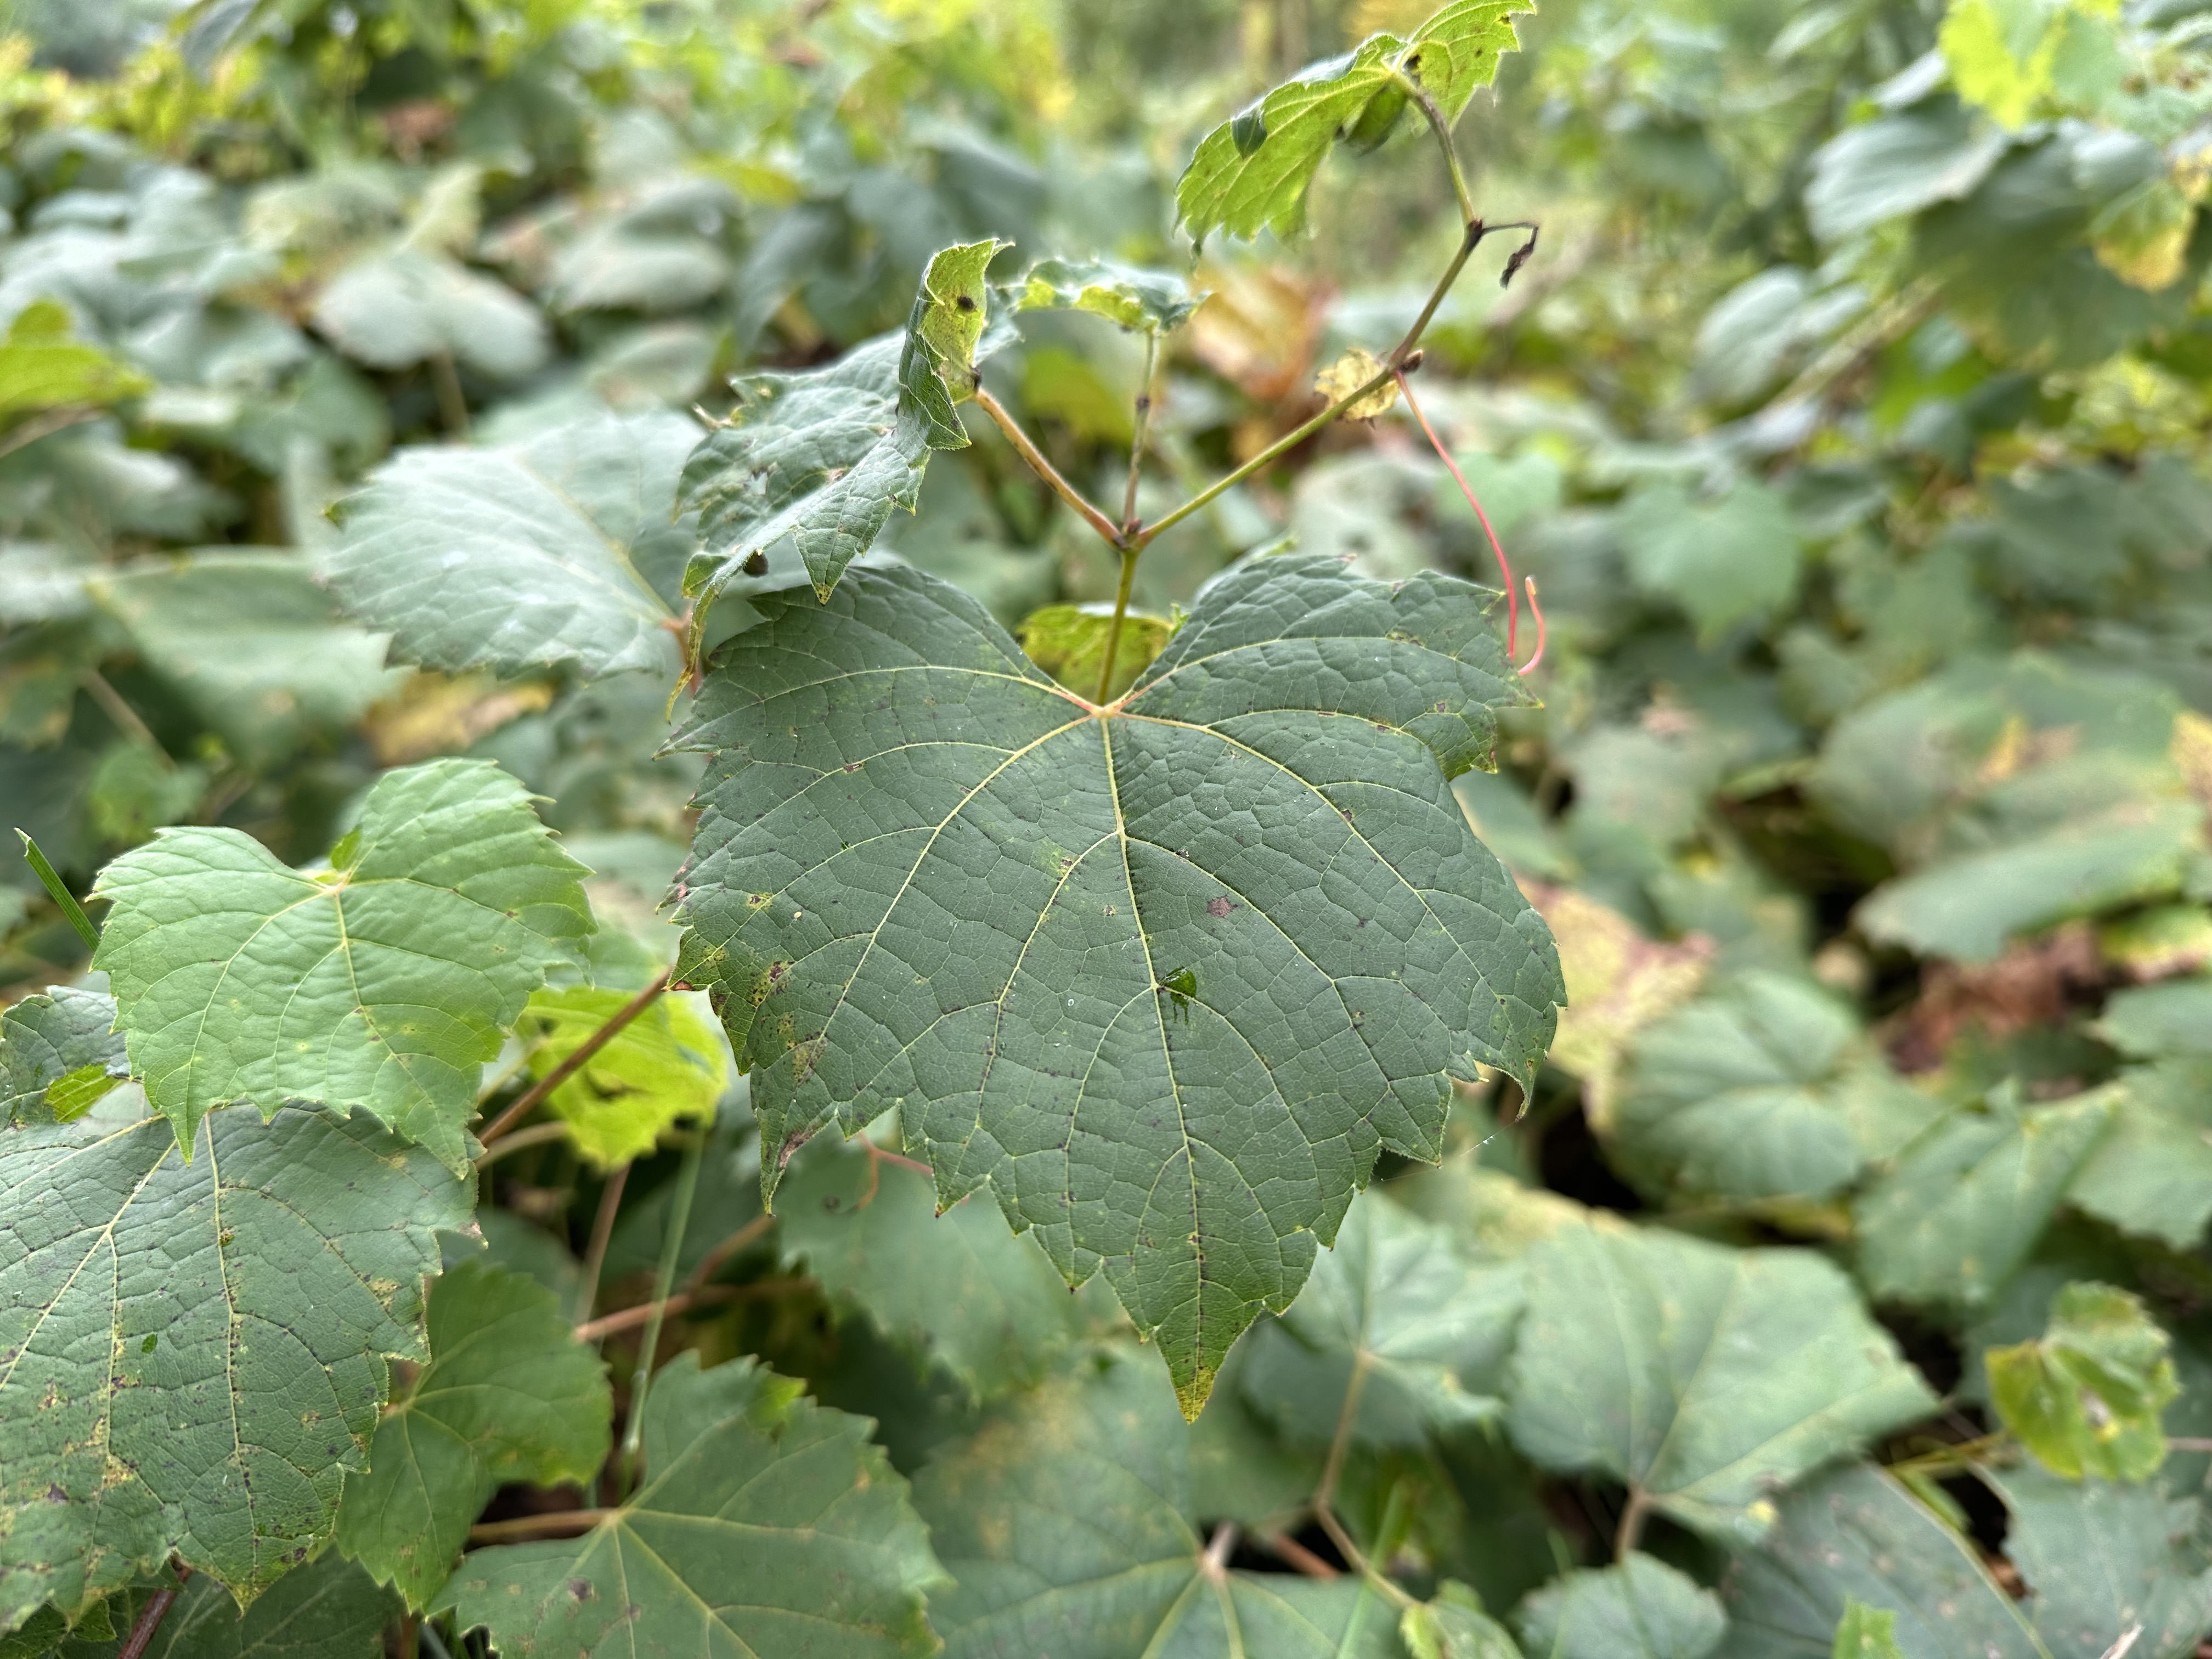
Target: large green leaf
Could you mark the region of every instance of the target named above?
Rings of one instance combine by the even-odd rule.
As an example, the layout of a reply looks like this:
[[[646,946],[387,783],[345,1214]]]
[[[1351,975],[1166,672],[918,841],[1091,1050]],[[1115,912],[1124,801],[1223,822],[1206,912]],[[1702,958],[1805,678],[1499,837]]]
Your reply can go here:
[[[1855,1208],[1859,1273],[1875,1297],[1907,1302],[1972,1309],[1986,1302],[2032,1249],[2071,1180],[2110,1127],[2114,1103],[2103,1095],[2027,1110],[2002,1093],[1978,1107],[1960,1110],[1928,1133],[1861,1196]]]
[[[1516,1624],[1526,1652],[1554,1659],[1704,1659],[1723,1638],[1726,1620],[1717,1597],[1678,1570],[1642,1552],[1631,1551],[1616,1565],[1604,1569],[1571,1571],[1528,1598],[1516,1614]]]
[[[1674,1013],[1634,1037],[1613,1116],[1619,1148],[1638,1170],[1690,1196],[1735,1200],[1829,1197],[1856,1178],[1868,1160],[1892,1156],[1944,1110],[1941,1103],[1907,1086],[1891,1072],[1846,1007],[1810,982],[1777,975],[1752,973]]]
[[[1563,996],[1549,935],[1456,809],[1448,777],[1489,759],[1497,710],[1526,696],[1503,661],[1480,589],[1434,574],[1386,587],[1312,556],[1249,560],[1218,580],[1127,698],[1101,711],[1051,682],[971,599],[914,570],[854,571],[826,605],[779,596],[724,651],[678,743],[714,751],[686,889],[684,976],[712,982],[755,1093],[770,1192],[793,1149],[828,1123],[850,1132],[897,1103],[909,1149],[927,1149],[945,1205],[990,1181],[1014,1226],[1033,1228],[1071,1284],[1103,1268],[1142,1331],[1157,1334],[1194,1413],[1230,1345],[1262,1310],[1287,1307],[1381,1148],[1436,1158],[1452,1078],[1490,1064],[1528,1079]]]
[[[567,666],[589,677],[641,669],[673,678],[680,656],[673,625],[681,571],[693,545],[690,523],[673,515],[678,477],[700,433],[695,422],[671,412],[588,417],[514,444],[480,449],[448,447],[404,450],[342,507],[343,536],[321,555],[320,573],[356,621],[392,634],[395,656],[449,672],[483,666],[506,676]]]
[[[2114,1103],[2113,1124],[2070,1181],[2064,1194],[2068,1203],[2127,1232],[2159,1239],[2178,1249],[2188,1249],[2201,1238],[2212,1215],[2212,1058],[2200,1054],[2128,1068],[2111,1091]]]
[[[955,1585],[932,1596],[932,1618],[945,1638],[946,1659],[1124,1659],[1144,1653],[1188,1659],[1379,1659],[1395,1650],[1390,1607],[1352,1577],[1324,1583],[1291,1575],[1232,1571],[1209,1555],[1191,1504],[1188,1431],[1178,1419],[1175,1398],[1150,1356],[1109,1349],[1041,1389],[917,1477],[915,1498]]]
[[[1534,8],[1525,0],[1453,0],[1423,23],[1408,40],[1389,33],[1373,35],[1345,56],[1312,64],[1203,137],[1176,188],[1177,210],[1188,231],[1200,243],[1216,227],[1248,240],[1267,228],[1285,237],[1304,228],[1307,191],[1323,159],[1340,137],[1370,147],[1389,135],[1406,110],[1406,82],[1428,94],[1448,126],[1455,123],[1475,89],[1494,80],[1500,55],[1519,45],[1510,16]]]
[[[842,1143],[831,1136],[808,1146],[794,1159],[781,1191],[781,1238],[787,1254],[802,1260],[832,1297],[858,1307],[885,1333],[949,1370],[975,1397],[990,1398],[1036,1380],[1045,1364],[1083,1330],[1084,1310],[1041,1253],[1011,1234],[994,1206],[973,1197],[939,1215],[929,1176],[871,1153],[861,1139]]]
[[[1892,1478],[1870,1466],[1854,1465],[1822,1475],[1781,1499],[1779,1523],[1757,1549],[1736,1556],[1720,1585],[1730,1626],[1717,1659],[1832,1659],[1833,1635],[1852,1601],[1894,1612],[1896,1647],[1908,1659],[2040,1659],[2024,1617],[1989,1577],[1972,1543],[1954,1532]]]
[[[579,878],[587,872],[554,845],[519,783],[488,763],[444,759],[383,775],[325,867],[295,872],[237,830],[191,827],[166,830],[104,870],[95,893],[112,902],[94,961],[109,974],[132,1062],[154,1107],[189,1145],[202,1115],[219,1105],[250,1102],[268,1113],[296,1100],[369,1113],[463,1170],[482,1065],[494,1058],[544,973],[592,927]]]
[[[1277,1322],[1255,1334],[1241,1374],[1241,1386],[1250,1406],[1294,1437],[1326,1445],[1334,1435],[1356,1370],[1359,1391],[1348,1432],[1361,1443],[1411,1445],[1496,1415],[1503,1406],[1493,1392],[1522,1309],[1521,1278],[1516,1269],[1472,1263],[1444,1231],[1372,1190],[1353,1201],[1331,1250],[1320,1259],[1297,1299]]]
[[[25,998],[0,1012],[0,1126],[11,1121],[66,1121],[82,1113],[131,1073],[123,1038],[114,1029],[115,1003],[108,995],[79,988],[60,987]]]
[[[1686,1237],[1594,1226],[1562,1228],[1524,1258],[1528,1305],[1510,1373],[1508,1425],[1517,1444],[1535,1461],[1554,1469],[1596,1471],[1628,1483],[1632,1494],[1698,1529],[1725,1538],[1755,1539],[1773,1519],[1776,1489],[1933,1410],[1936,1399],[1899,1356],[1894,1341],[1869,1319],[1844,1277],[1822,1258],[1796,1250],[1734,1250]]]
[[[738,407],[696,448],[684,465],[680,485],[683,507],[697,514],[702,546],[692,554],[684,573],[684,589],[706,606],[744,568],[787,537],[793,541],[818,595],[825,597],[849,563],[874,544],[895,507],[914,512],[931,449],[927,424],[919,412],[902,410],[898,369],[906,337],[888,335],[862,345],[826,368],[797,373],[762,373],[734,380]]]
[[[288,1108],[266,1122],[247,1109],[213,1113],[199,1122],[191,1162],[161,1118],[132,1119],[137,1091],[122,1090],[70,1124],[0,1131],[0,1628],[48,1601],[70,1612],[162,1568],[171,1553],[249,1600],[330,1534],[345,1470],[360,1467],[387,1388],[386,1355],[426,1359],[420,1285],[440,1261],[434,1231],[467,1224],[474,1189],[368,1121]]]
[[[611,1400],[604,1362],[577,1338],[555,1294],[517,1273],[466,1259],[438,1279],[428,1298],[430,1362],[378,1425],[366,1471],[349,1477],[337,1520],[337,1547],[419,1608],[446,1581],[485,1501],[505,1481],[588,1484],[609,1450]]]
[[[677,1656],[823,1654],[853,1659],[930,1655],[936,1644],[923,1615],[923,1592],[940,1577],[925,1530],[908,1503],[905,1484],[867,1438],[867,1420],[815,1405],[793,1383],[745,1359],[702,1370],[695,1354],[684,1354],[656,1376],[645,1412],[642,1486],[579,1538],[480,1549],[467,1557],[440,1599],[462,1629],[484,1627],[501,1658],[677,1659]]]
[[[2212,1568],[2201,1535],[2201,1507],[2194,1498],[2176,1502],[2155,1486],[2118,1486],[2094,1480],[2076,1483],[2029,1466],[1993,1478],[2010,1514],[2005,1551],[2032,1590],[2027,1606],[2050,1659],[2100,1659],[2130,1628],[2142,1627],[2130,1654],[2146,1659],[2187,1659],[2212,1626]]]
[[[131,567],[94,585],[107,610],[122,623],[142,659],[247,765],[262,770],[287,757],[319,733],[343,732],[404,677],[385,665],[386,639],[341,623],[330,598],[313,582],[302,555],[272,550],[204,550],[183,562],[167,558]]]
[[[2005,150],[2008,142],[2002,131],[1975,123],[1957,100],[1944,96],[1847,128],[1828,141],[1813,158],[1813,172],[1803,200],[1813,228],[1825,240],[1836,240],[1942,201],[1958,199],[1975,188]]]
[[[1697,500],[1676,484],[1661,483],[1641,489],[1625,504],[1624,514],[1631,527],[1629,571],[1639,588],[1676,603],[1695,625],[1701,643],[1711,645],[1745,622],[1764,619],[1785,604],[1796,591],[1802,556],[1803,536],[1782,493],[1763,483],[1745,481],[1711,502]]]

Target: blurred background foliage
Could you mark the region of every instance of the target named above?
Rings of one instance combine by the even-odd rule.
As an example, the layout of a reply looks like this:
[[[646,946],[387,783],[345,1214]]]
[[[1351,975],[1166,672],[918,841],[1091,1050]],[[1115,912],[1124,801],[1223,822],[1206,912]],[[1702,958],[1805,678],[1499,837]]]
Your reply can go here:
[[[1501,289],[1508,238],[1486,244],[1429,334],[1418,391],[1545,608],[1549,644],[1499,773],[1462,781],[1465,807],[1554,924],[1575,1003],[1525,1118],[1467,1101],[1455,1159],[1393,1190],[1504,1260],[1581,1203],[1732,1243],[1807,1242],[1835,1250],[1956,1411],[1915,1455],[1942,1474],[1988,1423],[1983,1349],[2037,1339],[2061,1285],[2093,1279],[2141,1294],[2173,1336],[2183,1387],[2169,1429],[2212,1431],[2212,5],[2179,0],[1547,0],[1460,131],[1484,214],[1541,222],[1536,257]],[[902,319],[927,254],[957,239],[1008,238],[1007,272],[1051,252],[1185,267],[1172,182],[1200,131],[1303,63],[1426,15],[1426,0],[15,0],[0,52],[0,800],[75,884],[165,822],[229,823],[304,859],[380,769],[441,752],[489,755],[518,774],[641,929],[688,837],[692,759],[660,758],[667,678],[554,672],[516,680],[395,667],[313,580],[362,479],[408,445],[518,445],[590,415],[726,410],[732,371],[819,363]],[[1323,170],[1304,242],[1204,249],[1194,280],[1213,296],[1172,343],[1144,502],[1154,513],[1309,416],[1317,368],[1402,332],[1459,234],[1446,181],[1419,134]],[[1138,605],[1163,617],[1236,556],[1287,534],[1385,578],[1433,566],[1497,580],[1475,519],[1403,412],[1334,428],[1163,538],[1139,570]],[[1110,599],[1111,558],[980,422],[879,549],[966,586],[1012,627],[1042,607]],[[1532,1476],[1488,1441],[1381,1437],[1358,1480],[1411,1468],[1428,1498],[1407,1542],[1502,1605],[1613,1534],[1619,1487]],[[988,374],[1067,474],[1118,501],[1141,349],[1095,318],[1041,314]],[[757,1352],[879,1418],[907,1464],[972,1411],[943,1371],[890,1382],[882,1329],[799,1297],[745,1304],[696,1337],[711,1352]],[[596,1175],[558,1146],[505,1162],[507,1249],[556,1279],[593,1206]],[[82,947],[11,848],[0,865],[0,977],[18,994],[82,970]],[[607,1257],[611,1284],[653,1250],[652,1168]],[[750,1153],[734,1146],[719,1205],[744,1223]],[[1654,1525],[1677,1559],[1711,1577],[1690,1534]],[[1295,1376],[1248,1395],[1296,1416]],[[2164,1478],[2193,1492],[2205,1460],[2175,1455]],[[1291,1365],[1272,1326],[1249,1364]],[[1993,1550],[2003,1522],[1960,1512]]]

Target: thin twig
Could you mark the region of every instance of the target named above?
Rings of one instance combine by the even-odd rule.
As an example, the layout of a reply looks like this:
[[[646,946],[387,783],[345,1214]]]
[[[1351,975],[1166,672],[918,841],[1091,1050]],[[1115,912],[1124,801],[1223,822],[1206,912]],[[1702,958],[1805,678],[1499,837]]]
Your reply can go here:
[[[1443,462],[1480,524],[1498,563],[1509,605],[1507,653],[1509,659],[1517,655],[1518,601],[1515,577],[1499,539],[1479,500],[1454,459],[1446,449],[1416,400],[1402,368],[1395,371],[1397,386],[1437,457]]]
[[[745,1287],[710,1285],[696,1291],[688,1290],[673,1293],[664,1301],[642,1304],[577,1325],[574,1333],[579,1340],[591,1342],[647,1322],[654,1317],[681,1314],[695,1306],[738,1300]]]
[[[76,407],[48,410],[27,421],[0,438],[0,459],[59,431],[94,419],[104,411],[95,407]]]
[[[671,974],[664,972],[597,1030],[569,1055],[482,1131],[477,1139],[486,1148],[514,1128],[516,1124],[589,1061],[621,1031],[670,988]]]
[[[1341,1576],[1340,1570],[1287,1534],[1275,1534],[1256,1540],[1260,1547],[1273,1553],[1304,1576],[1324,1581],[1333,1580]]]
[[[684,1288],[688,1291],[696,1291],[704,1285],[721,1265],[744,1250],[774,1224],[775,1217],[764,1212],[750,1220],[709,1250],[687,1279]]]
[[[1109,625],[1095,699],[1102,706],[1109,700],[1114,669],[1133,587],[1136,564],[1141,550],[1140,547],[1125,547],[1121,552],[1121,568],[1115,609]]]
[[[1516,674],[1524,677],[1533,672],[1541,662],[1545,653],[1547,640],[1546,623],[1539,601],[1536,580],[1533,575],[1528,575],[1523,580],[1530,610],[1536,623],[1537,635],[1535,648],[1530,658],[1518,667]],[[1524,1097],[1522,1109],[1525,1111],[1527,1103]]]
[[[653,1300],[630,1387],[628,1420],[618,1476],[624,1492],[634,1491],[641,1476],[644,1416],[653,1366],[703,1161],[708,1130],[702,1126],[693,1130],[679,1167],[672,1204],[665,1228],[661,1258],[656,1272]]]
[[[450,435],[465,441],[470,435],[470,414],[453,355],[441,350],[430,358],[431,373],[442,422]]]
[[[1234,1522],[1223,1522],[1217,1526],[1200,1559],[1200,1571],[1212,1581],[1218,1584],[1226,1579],[1228,1562],[1234,1551],[1240,1530]]]
[[[1133,430],[1123,507],[1122,533],[1127,536],[1137,528],[1136,507],[1141,467],[1153,398],[1160,338],[1158,330],[1147,331],[1143,372],[1134,408]]]
[[[2127,1631],[2101,1656],[2101,1659],[2124,1659],[2142,1633],[2144,1626],[2139,1620]]]
[[[1022,459],[1060,498],[1080,514],[1109,544],[1119,548],[1123,544],[1123,535],[1102,510],[1089,501],[1057,471],[1000,404],[979,385],[974,391],[975,402],[995,422]]]
[[[1650,1507],[1649,1498],[1640,1488],[1631,1488],[1620,1516],[1615,1536],[1615,1563],[1624,1561],[1638,1546],[1644,1520]]]
[[[161,1587],[142,1608],[118,1659],[140,1659],[193,1570],[179,1563],[175,1565],[176,1583]]]
[[[611,1234],[631,1166],[627,1162],[616,1170],[604,1187],[586,1255],[575,1312],[580,1318],[588,1318],[594,1305]]]
[[[143,718],[96,669],[87,669],[80,683],[120,731],[153,750],[165,769],[173,769],[173,762]]]
[[[502,1137],[496,1146],[488,1149],[476,1160],[475,1167],[480,1172],[493,1163],[512,1153],[562,1138],[568,1133],[568,1126],[565,1121],[553,1121],[530,1126]]]
[[[562,1511],[550,1511],[474,1525],[469,1530],[467,1543],[472,1547],[586,1531],[621,1512],[618,1509],[605,1507]]]

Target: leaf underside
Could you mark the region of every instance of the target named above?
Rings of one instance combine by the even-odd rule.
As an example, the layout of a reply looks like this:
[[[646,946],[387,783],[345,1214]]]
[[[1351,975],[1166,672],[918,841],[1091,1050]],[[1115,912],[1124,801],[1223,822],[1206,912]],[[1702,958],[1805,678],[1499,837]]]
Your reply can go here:
[[[1039,672],[974,600],[912,569],[854,571],[826,605],[779,596],[723,653],[678,743],[713,752],[684,897],[684,975],[717,991],[762,1123],[767,1190],[797,1145],[830,1123],[849,1133],[895,1105],[949,1205],[988,1180],[1016,1229],[1032,1229],[1071,1284],[1103,1267],[1141,1330],[1159,1337],[1188,1410],[1197,1410],[1229,1346],[1262,1310],[1287,1307],[1382,1148],[1436,1158],[1452,1079],[1494,1066],[1528,1083],[1565,997],[1548,932],[1457,809],[1448,779],[1489,759],[1497,709],[1526,701],[1491,631],[1483,590],[1436,574],[1389,586],[1348,574],[1334,559],[1285,556],[1249,562],[1218,580],[1125,701],[1098,712]]]

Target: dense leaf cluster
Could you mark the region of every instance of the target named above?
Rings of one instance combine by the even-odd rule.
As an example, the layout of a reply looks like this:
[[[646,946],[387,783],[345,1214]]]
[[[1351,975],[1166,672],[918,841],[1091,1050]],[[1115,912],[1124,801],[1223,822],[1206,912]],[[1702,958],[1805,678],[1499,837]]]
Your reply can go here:
[[[1698,0],[860,4],[27,3],[0,38],[0,815],[27,837],[0,880],[0,1658],[766,1654],[1469,1659],[2186,1659],[2212,1632],[2212,38],[2192,0],[1852,0],[1804,9]]]

